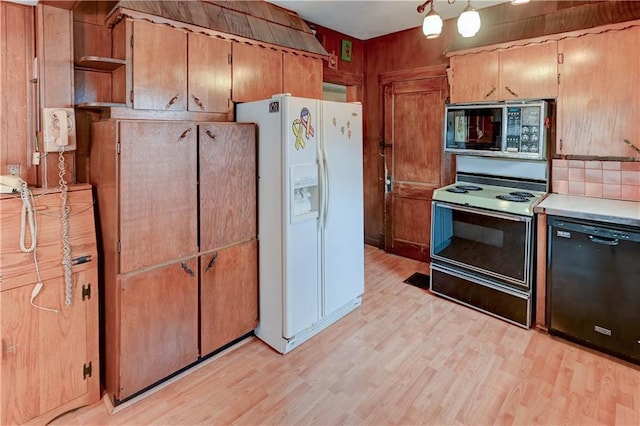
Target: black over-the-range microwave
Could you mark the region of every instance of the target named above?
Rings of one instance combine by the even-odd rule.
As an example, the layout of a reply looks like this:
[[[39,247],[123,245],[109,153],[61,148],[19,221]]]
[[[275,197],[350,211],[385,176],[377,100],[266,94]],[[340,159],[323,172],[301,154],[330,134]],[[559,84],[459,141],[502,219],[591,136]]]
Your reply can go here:
[[[547,137],[551,122],[548,116],[548,105],[546,101],[530,101],[517,103],[473,104],[450,104],[445,107],[444,145],[445,151],[455,153],[537,159],[546,159],[546,147]]]

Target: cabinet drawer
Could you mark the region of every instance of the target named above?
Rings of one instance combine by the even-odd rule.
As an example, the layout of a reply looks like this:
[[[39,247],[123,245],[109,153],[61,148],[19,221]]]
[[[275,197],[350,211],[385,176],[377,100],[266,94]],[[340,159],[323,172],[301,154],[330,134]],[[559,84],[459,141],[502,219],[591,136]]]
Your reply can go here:
[[[0,200],[0,234],[0,256],[2,260],[0,266],[0,290],[5,290],[36,282],[37,280],[32,253],[22,253],[20,246],[20,239],[22,216],[22,200],[17,197],[5,197]],[[63,253],[61,238],[62,227],[61,222],[61,201],[60,192],[47,193],[43,190],[34,190],[34,204],[36,212],[36,251],[39,268],[43,279],[63,274],[63,269],[61,264]],[[86,184],[76,187],[70,186],[68,194],[68,205],[70,209],[69,230],[72,258],[89,255],[94,262],[97,256],[92,191]],[[28,222],[26,220],[26,240],[24,244],[27,248],[31,246],[31,240]]]

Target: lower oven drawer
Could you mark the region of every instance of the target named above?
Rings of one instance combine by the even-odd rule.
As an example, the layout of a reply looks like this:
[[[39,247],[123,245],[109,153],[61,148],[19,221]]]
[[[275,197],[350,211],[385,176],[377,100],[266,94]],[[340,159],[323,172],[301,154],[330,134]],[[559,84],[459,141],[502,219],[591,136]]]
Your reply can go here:
[[[504,288],[498,284],[492,283],[481,278],[474,277],[462,271],[456,271],[431,263],[431,291],[440,295],[525,328],[529,328],[531,323],[531,299],[529,294],[511,289]]]

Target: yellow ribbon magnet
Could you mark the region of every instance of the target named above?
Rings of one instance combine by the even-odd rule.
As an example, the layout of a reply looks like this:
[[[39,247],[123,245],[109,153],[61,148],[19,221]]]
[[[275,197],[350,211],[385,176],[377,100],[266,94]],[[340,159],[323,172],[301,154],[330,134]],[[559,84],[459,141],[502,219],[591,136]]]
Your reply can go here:
[[[293,133],[296,138],[295,146],[297,150],[304,148],[306,144],[303,137],[303,129],[304,131],[304,136],[308,139],[314,136],[314,129],[311,123],[311,115],[309,109],[305,107],[303,107],[300,114],[300,119],[295,119],[292,124],[292,129]]]

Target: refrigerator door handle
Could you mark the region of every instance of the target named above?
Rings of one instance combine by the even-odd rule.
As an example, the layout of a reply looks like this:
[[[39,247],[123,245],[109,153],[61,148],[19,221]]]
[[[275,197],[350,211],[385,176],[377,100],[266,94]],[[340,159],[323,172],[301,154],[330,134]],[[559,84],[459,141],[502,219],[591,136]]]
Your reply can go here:
[[[326,229],[328,219],[329,205],[329,200],[331,188],[330,189],[329,169],[329,165],[327,159],[326,150],[323,144],[324,179],[325,188],[326,188],[323,206],[324,210],[323,218],[324,222],[324,226]]]

